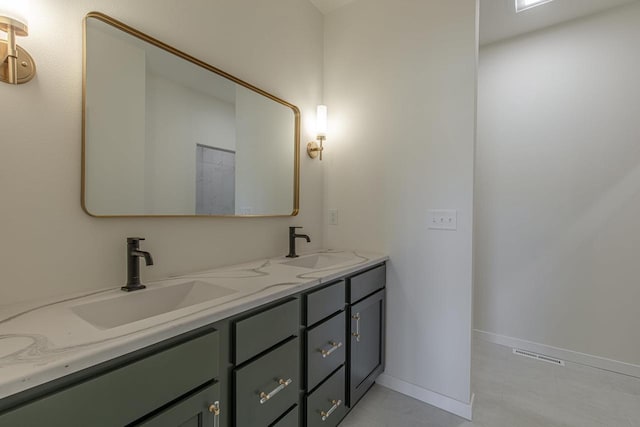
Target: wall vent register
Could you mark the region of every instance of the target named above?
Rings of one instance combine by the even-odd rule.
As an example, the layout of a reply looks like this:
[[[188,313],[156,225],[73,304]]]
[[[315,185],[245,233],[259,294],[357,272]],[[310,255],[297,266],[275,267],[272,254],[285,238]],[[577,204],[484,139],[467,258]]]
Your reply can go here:
[[[545,362],[554,364],[560,366],[565,366],[565,362],[563,360],[544,355],[520,349],[513,348],[512,350],[514,355],[517,355]]]

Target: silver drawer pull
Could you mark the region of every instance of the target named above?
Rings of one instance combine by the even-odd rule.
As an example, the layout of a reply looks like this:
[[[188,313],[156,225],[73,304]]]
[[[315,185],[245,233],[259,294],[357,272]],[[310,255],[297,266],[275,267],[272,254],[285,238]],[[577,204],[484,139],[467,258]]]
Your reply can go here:
[[[332,400],[331,402],[333,406],[326,412],[325,411],[321,411],[322,421],[326,421],[331,414],[342,404],[342,400]]]
[[[219,419],[221,411],[220,409],[220,405],[219,401],[215,401],[214,403],[209,406],[209,412],[210,412],[214,414],[214,427],[219,427]]]
[[[259,394],[260,400],[260,404],[264,404],[266,402],[281,391],[292,383],[292,379],[286,379],[288,380],[280,379],[279,378],[278,383],[280,385],[273,390],[269,393],[262,392]]]
[[[356,337],[356,341],[359,342],[360,342],[361,337],[360,332],[360,317],[361,319],[360,313],[356,313],[355,315],[352,315],[352,317],[355,321],[356,319],[356,332],[351,334],[353,335],[352,336]]]
[[[323,349],[319,350],[321,353],[323,358],[325,358],[330,355],[339,348],[343,346],[343,343],[341,342],[336,343],[335,341],[330,341],[329,343],[332,347],[328,350]]]

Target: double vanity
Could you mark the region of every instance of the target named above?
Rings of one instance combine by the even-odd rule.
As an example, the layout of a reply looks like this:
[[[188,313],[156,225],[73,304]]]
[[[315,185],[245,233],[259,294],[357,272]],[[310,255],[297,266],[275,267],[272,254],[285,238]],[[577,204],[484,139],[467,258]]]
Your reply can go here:
[[[384,368],[384,342],[386,255],[352,251],[322,251],[291,259],[284,257],[211,270],[149,283],[146,288],[132,293],[111,289],[0,310],[0,426],[52,425],[76,426],[213,426],[217,427],[286,426],[336,426],[363,396]]]
[[[355,251],[321,251],[295,257],[295,239],[311,239],[289,228],[290,255],[205,271],[143,284],[140,279],[140,263],[153,264],[151,254],[140,249],[140,238],[127,239],[128,277],[125,286],[19,305],[0,307],[0,426],[166,426],[251,427],[336,426],[363,396],[384,368],[386,255]],[[82,207],[94,217],[295,216],[300,209],[300,111],[296,106],[100,12],[90,12],[84,19],[82,174]]]

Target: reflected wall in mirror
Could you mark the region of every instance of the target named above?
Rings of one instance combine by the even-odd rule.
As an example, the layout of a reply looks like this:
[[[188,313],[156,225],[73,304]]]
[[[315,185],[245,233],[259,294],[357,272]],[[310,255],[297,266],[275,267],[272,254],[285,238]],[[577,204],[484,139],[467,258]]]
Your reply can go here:
[[[83,125],[82,206],[87,213],[94,216],[288,216],[298,214],[299,172],[299,111],[295,106],[100,13],[92,12],[85,17]]]

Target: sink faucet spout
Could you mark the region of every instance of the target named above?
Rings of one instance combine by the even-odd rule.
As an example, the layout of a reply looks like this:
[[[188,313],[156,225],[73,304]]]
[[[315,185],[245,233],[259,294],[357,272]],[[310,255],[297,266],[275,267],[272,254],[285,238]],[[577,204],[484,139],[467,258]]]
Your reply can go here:
[[[150,253],[145,251],[136,250],[132,250],[130,255],[134,256],[141,257],[145,259],[145,263],[148,267],[149,266],[153,265],[153,259]]]

